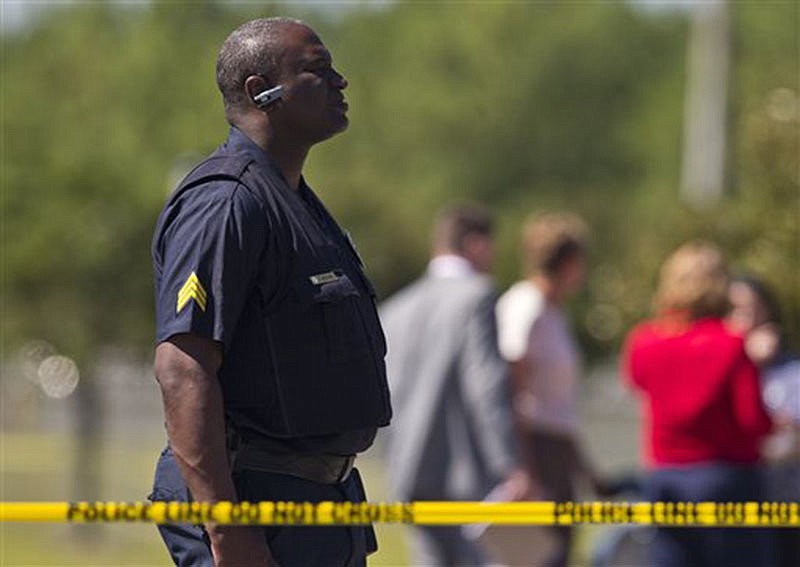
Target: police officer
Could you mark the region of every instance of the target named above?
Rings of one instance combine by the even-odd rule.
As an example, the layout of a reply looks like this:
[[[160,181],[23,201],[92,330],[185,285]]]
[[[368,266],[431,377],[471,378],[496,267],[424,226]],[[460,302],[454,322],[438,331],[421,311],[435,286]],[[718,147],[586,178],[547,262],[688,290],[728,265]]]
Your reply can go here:
[[[353,245],[303,179],[301,170],[311,146],[347,129],[347,105],[342,92],[348,83],[332,66],[331,54],[311,28],[296,20],[274,18],[253,20],[236,29],[224,42],[217,60],[217,81],[231,128],[227,140],[180,183],[160,215],[153,240],[157,330],[155,373],[162,391],[169,444],[157,466],[153,499],[210,501],[362,501],[365,497],[357,470],[353,469],[354,456],[372,445],[378,427],[387,425],[391,413],[384,366],[385,342],[375,309],[374,292]],[[364,565],[366,555],[377,548],[371,527],[230,527],[208,524],[201,526],[166,526],[160,531],[177,565]]]

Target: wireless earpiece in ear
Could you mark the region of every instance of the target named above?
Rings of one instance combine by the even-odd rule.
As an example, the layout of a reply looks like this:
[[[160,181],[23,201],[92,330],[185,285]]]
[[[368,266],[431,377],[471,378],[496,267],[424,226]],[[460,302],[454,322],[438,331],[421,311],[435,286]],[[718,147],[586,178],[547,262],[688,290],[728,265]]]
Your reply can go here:
[[[283,92],[283,87],[279,84],[278,86],[265,90],[257,94],[253,99],[255,103],[259,108],[264,109],[281,97]]]

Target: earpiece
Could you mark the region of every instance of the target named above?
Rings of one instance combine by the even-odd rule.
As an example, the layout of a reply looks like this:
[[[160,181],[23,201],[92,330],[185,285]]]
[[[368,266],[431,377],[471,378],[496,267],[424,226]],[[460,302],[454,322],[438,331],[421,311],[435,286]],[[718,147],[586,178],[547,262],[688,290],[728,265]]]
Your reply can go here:
[[[259,108],[264,109],[268,107],[272,103],[281,98],[283,91],[283,87],[280,85],[265,90],[257,94],[253,99],[254,102]]]

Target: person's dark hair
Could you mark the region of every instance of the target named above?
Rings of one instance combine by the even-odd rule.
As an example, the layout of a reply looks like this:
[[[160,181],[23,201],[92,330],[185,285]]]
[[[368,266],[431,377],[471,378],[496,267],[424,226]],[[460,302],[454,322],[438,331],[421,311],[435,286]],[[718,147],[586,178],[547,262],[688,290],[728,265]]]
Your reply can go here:
[[[491,236],[493,232],[493,224],[490,213],[482,206],[472,203],[460,203],[447,207],[438,214],[435,224],[434,233],[434,243],[435,247],[456,252],[463,252],[467,237],[471,235]]]
[[[747,286],[759,300],[763,306],[766,317],[766,323],[773,323],[780,326],[782,322],[782,318],[778,300],[769,286],[761,279],[754,275],[747,273],[737,273],[731,279],[731,284],[737,283]]]
[[[279,63],[282,56],[279,33],[281,29],[289,25],[307,25],[299,20],[282,17],[272,17],[252,20],[240,26],[227,37],[219,52],[216,63],[216,80],[225,105],[226,113],[248,102],[247,95],[244,89],[244,82],[250,75],[263,75],[272,87],[278,80]]]
[[[588,234],[588,229],[584,221],[576,214],[565,211],[558,212],[535,213],[529,217],[522,230],[523,266],[527,274],[538,273],[551,276],[556,274],[563,265],[576,256],[586,253]]]

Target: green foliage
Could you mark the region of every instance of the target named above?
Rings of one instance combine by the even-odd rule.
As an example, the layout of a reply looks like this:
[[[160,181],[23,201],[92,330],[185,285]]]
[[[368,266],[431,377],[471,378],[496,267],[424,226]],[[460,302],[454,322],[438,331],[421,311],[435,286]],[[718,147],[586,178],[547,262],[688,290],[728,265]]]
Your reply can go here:
[[[796,8],[789,4],[737,4],[730,161],[731,192],[724,203],[711,213],[693,213],[678,201],[686,24],[681,12],[647,16],[622,3],[395,4],[337,14],[335,8],[282,10],[303,17],[317,28],[349,82],[350,132],[313,150],[306,175],[356,240],[384,297],[417,275],[427,259],[430,222],[436,210],[452,200],[478,199],[492,206],[500,222],[498,278],[503,286],[519,276],[517,244],[520,224],[533,209],[569,208],[582,213],[593,228],[590,283],[574,308],[578,330],[593,354],[613,352],[627,326],[647,312],[657,266],[674,246],[689,237],[706,236],[725,246],[737,267],[757,271],[779,289],[795,338],[800,314],[798,278],[797,95]],[[3,241],[4,344],[8,347],[33,337],[46,339],[83,360],[100,344],[120,342],[147,349],[152,335],[152,299],[149,242],[158,211],[188,158],[197,160],[221,141],[227,131],[213,77],[215,53],[226,34],[247,17],[274,13],[208,3],[157,3],[133,8],[91,3],[53,12],[26,33],[3,37]]]
[[[189,147],[201,152],[211,148],[225,127],[220,115],[198,120],[218,103],[213,84],[205,78],[212,72],[215,49],[206,38],[219,23],[212,13],[194,19],[194,32],[175,42],[185,22],[170,10],[157,7],[150,11],[121,11],[105,5],[88,5],[56,13],[25,37],[4,38],[4,109],[3,232],[5,312],[4,321],[10,342],[43,336],[83,360],[94,347],[103,342],[129,342],[145,346],[152,327],[149,256],[149,239],[158,209],[169,189],[167,175],[176,156]],[[202,69],[181,73],[179,61],[200,61]]]

